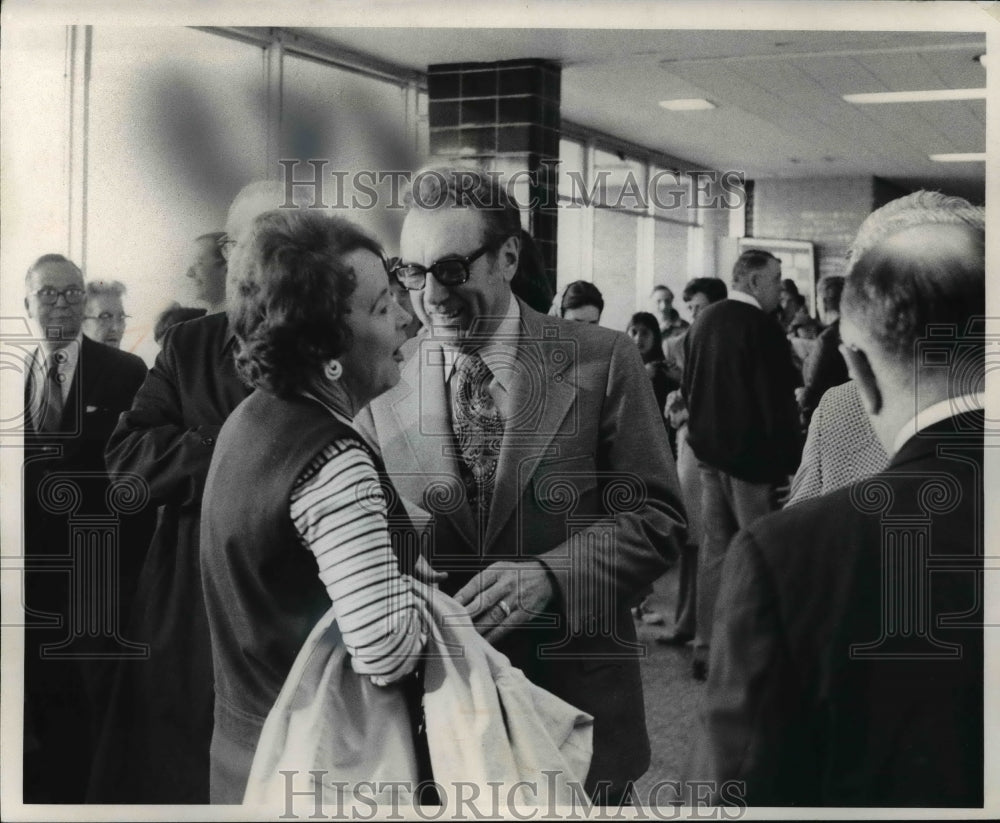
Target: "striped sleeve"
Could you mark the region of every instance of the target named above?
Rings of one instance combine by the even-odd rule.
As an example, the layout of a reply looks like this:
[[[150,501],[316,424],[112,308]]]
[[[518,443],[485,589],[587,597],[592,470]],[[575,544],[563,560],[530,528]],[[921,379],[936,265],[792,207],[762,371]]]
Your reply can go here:
[[[408,576],[401,574],[391,548],[385,498],[371,456],[355,442],[345,438],[328,445],[311,463],[297,481],[290,498],[290,515],[302,542],[316,556],[320,578],[326,588],[355,671],[372,677],[376,684],[385,685],[408,675],[416,666],[428,634]]]

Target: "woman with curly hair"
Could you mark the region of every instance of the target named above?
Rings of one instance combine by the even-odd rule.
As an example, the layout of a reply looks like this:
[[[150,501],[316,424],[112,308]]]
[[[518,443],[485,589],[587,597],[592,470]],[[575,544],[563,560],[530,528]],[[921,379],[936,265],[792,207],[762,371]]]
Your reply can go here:
[[[207,480],[203,506],[201,560],[215,671],[215,723],[211,749],[211,802],[241,803],[260,731],[307,636],[331,606],[354,671],[379,685],[398,684],[406,690],[411,708],[419,704],[420,686],[416,676],[428,629],[412,595],[410,575],[416,572],[415,540],[401,539],[411,556],[395,556],[388,526],[408,528],[408,518],[384,476],[384,466],[352,426],[356,412],[399,381],[400,349],[410,317],[392,298],[384,255],[379,245],[351,223],[313,212],[276,210],[261,215],[230,257],[230,321],[237,340],[237,370],[256,390],[233,412],[219,434]],[[425,566],[420,572],[427,580],[434,574]]]

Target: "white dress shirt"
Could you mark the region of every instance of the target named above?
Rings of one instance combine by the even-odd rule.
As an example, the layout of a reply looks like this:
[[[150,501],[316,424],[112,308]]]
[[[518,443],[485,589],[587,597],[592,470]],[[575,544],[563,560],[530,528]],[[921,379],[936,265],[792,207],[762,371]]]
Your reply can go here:
[[[984,409],[985,393],[973,393],[947,399],[934,404],[921,411],[904,425],[895,439],[893,449],[893,454],[897,453],[907,441],[921,431],[930,427],[937,423],[964,412]]]

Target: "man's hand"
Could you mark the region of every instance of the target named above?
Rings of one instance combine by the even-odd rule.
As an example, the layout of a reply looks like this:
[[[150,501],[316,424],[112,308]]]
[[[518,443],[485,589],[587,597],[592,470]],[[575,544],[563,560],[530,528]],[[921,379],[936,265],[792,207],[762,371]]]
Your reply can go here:
[[[455,595],[455,599],[467,609],[477,630],[489,642],[494,645],[516,627],[524,624],[543,611],[553,598],[554,594],[547,570],[539,560],[529,560],[524,562],[503,561],[492,564],[473,578]]]

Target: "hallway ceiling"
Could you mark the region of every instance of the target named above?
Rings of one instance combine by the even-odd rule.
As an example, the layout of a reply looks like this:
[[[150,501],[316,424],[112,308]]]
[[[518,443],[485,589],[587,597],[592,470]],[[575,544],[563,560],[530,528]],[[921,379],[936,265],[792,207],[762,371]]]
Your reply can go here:
[[[876,175],[908,188],[933,187],[980,200],[984,199],[985,163],[938,163],[927,159],[929,154],[985,151],[986,100],[854,106],[840,97],[849,93],[985,87],[986,69],[975,59],[986,50],[985,33],[862,31],[769,31],[558,29],[324,28],[286,29],[324,43],[375,56],[382,62],[423,73],[431,64],[541,58],[562,64],[562,114],[565,119],[680,158],[695,166],[743,171],[748,178]],[[669,112],[657,105],[661,99],[706,97],[717,106],[710,111]]]

